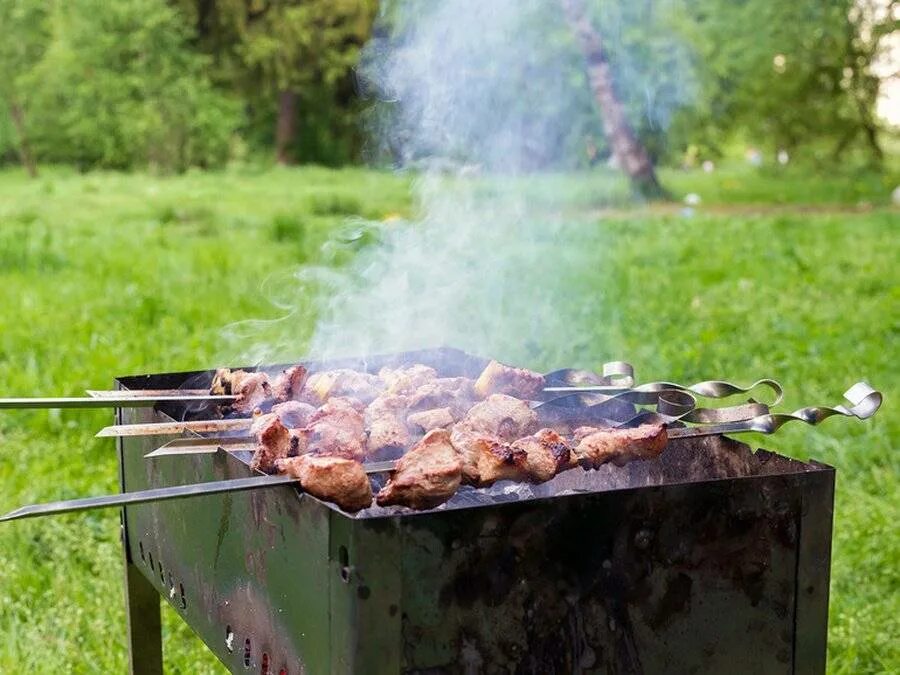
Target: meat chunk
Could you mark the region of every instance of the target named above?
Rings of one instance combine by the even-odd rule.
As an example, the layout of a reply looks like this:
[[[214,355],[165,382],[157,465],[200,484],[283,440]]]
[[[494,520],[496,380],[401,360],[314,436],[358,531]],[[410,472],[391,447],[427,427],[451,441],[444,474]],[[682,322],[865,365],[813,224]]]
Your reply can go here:
[[[238,398],[230,405],[233,411],[244,414],[251,414],[255,409],[272,396],[272,391],[267,374],[258,372],[248,372],[243,370],[217,369],[209,392],[214,395],[233,395]]]
[[[506,394],[525,399],[532,399],[537,397],[541,392],[544,386],[544,377],[538,373],[525,369],[516,368],[502,364],[496,361],[491,361],[477,379],[474,385],[474,391],[480,397],[484,398],[492,394]]]
[[[301,365],[298,365],[288,368],[278,375],[272,385],[272,393],[275,400],[280,402],[295,401],[299,399],[303,390],[307,375],[307,369]]]
[[[284,402],[274,405],[271,412],[278,416],[284,426],[290,429],[296,429],[306,426],[314,413],[316,412],[316,408],[309,404],[294,400]]]
[[[348,512],[355,512],[371,505],[373,496],[368,476],[359,462],[341,457],[304,455],[278,461],[277,467],[280,472],[296,477],[304,491],[320,499],[331,502]]]
[[[545,428],[540,430],[533,435],[520,438],[512,444],[512,448],[526,452],[526,469],[531,479],[537,482],[547,481],[561,471],[571,467],[571,448],[567,441],[552,429]]]
[[[457,417],[462,416],[476,398],[471,379],[459,377],[461,378],[439,378],[428,381],[418,387],[409,396],[409,406],[411,410],[420,411],[446,407],[451,408]]]
[[[438,374],[433,368],[420,364],[416,364],[408,367],[398,368],[382,368],[379,372],[379,376],[385,385],[388,394],[412,394],[421,386],[436,379]]]
[[[533,431],[537,424],[537,415],[529,406],[527,402],[504,394],[493,394],[486,399],[472,406],[466,415],[457,425],[457,430],[474,432],[495,437],[499,440],[510,442],[529,434]]]
[[[270,473],[274,470],[277,460],[298,454],[300,438],[296,436],[292,436],[291,432],[282,424],[277,415],[270,414],[262,416],[254,424],[254,430],[257,440],[257,447],[251,462],[251,468],[265,472]]]
[[[397,462],[397,467],[382,490],[376,496],[376,501],[380,506],[399,505],[417,509],[426,509],[436,507],[454,495],[460,485],[462,464],[446,430],[436,430],[430,432]]]
[[[307,426],[302,430],[307,446],[308,452],[320,455],[337,456],[360,461],[366,456],[366,439],[365,426],[360,403],[353,399],[341,397],[332,397],[310,416]]]
[[[367,373],[346,369],[339,369],[311,374],[308,378],[304,390],[304,400],[311,403],[318,404],[325,402],[332,397],[351,397],[363,402],[368,402],[374,399],[383,388],[383,382],[376,376]]]
[[[611,461],[618,466],[623,466],[634,459],[651,459],[657,457],[667,445],[667,433],[664,425],[648,424],[634,428],[624,429],[599,429],[592,427],[581,427],[574,432],[577,445],[574,452],[576,457],[581,464],[589,468],[595,468],[607,462]]]
[[[401,448],[405,449],[411,444],[412,438],[405,420],[408,402],[407,397],[384,393],[379,396],[365,409],[365,423],[368,434],[368,448],[370,453],[374,455],[383,455],[385,451]]]
[[[458,424],[451,434],[451,440],[462,461],[463,482],[477,486],[487,486],[499,480],[512,480],[523,481],[528,479],[527,455],[522,449],[514,449],[510,444],[489,435],[459,429]]]
[[[448,427],[455,422],[455,416],[449,407],[437,408],[409,414],[407,418],[407,422],[413,429],[422,431],[427,433],[435,429]]]

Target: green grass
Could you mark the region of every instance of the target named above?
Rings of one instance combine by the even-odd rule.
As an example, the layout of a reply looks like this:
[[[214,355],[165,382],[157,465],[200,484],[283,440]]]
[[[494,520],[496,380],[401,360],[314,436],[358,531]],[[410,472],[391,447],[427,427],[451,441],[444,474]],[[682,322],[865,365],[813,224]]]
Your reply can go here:
[[[546,344],[512,347],[508,357],[546,367],[569,363],[590,366],[618,357],[635,363],[641,379],[693,380],[720,377],[740,381],[775,376],[788,387],[787,406],[837,402],[846,386],[863,377],[884,391],[888,402],[878,417],[864,424],[837,418],[814,430],[794,425],[759,443],[797,457],[815,457],[839,468],[829,648],[830,668],[834,673],[898,672],[900,469],[893,445],[900,429],[893,402],[900,396],[897,357],[900,310],[898,213],[885,207],[893,179],[773,176],[735,168],[716,174],[670,172],[665,177],[676,192],[698,191],[705,202],[690,218],[673,209],[620,210],[600,217],[596,210],[625,201],[624,185],[601,174],[527,179],[544,203],[572,215],[556,244],[561,259],[572,260],[571,290],[560,302],[560,315],[577,317]],[[342,265],[373,239],[359,223],[414,214],[408,179],[358,170],[330,171],[314,168],[159,177],[50,171],[34,182],[11,170],[0,174],[0,372],[4,395],[76,395],[86,388],[106,388],[116,374],[211,367],[246,349],[248,336],[278,345],[279,355],[301,354],[315,318],[315,304],[293,273],[304,264]],[[123,672],[126,662],[117,513],[99,512],[3,525],[0,530],[0,672]],[[108,492],[118,489],[113,444],[93,439],[94,431],[108,421],[109,412],[4,412],[0,418],[0,512],[24,503]],[[165,611],[166,670],[173,673],[223,672],[176,615]],[[800,204],[855,205],[862,199],[877,207],[864,212],[803,211]],[[718,212],[707,204],[756,203],[756,213]],[[798,205],[768,212],[767,201]]]

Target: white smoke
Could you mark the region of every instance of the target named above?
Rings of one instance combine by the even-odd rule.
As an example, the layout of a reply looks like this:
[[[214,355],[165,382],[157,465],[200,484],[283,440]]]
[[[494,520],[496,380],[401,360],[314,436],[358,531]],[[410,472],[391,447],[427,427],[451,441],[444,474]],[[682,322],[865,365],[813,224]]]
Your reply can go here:
[[[587,146],[603,132],[583,71],[583,65],[557,0],[407,0],[386,5],[393,14],[388,35],[372,41],[364,56],[360,77],[381,101],[373,131],[372,155],[389,155],[395,164],[417,171],[415,194],[418,214],[414,222],[373,224],[379,241],[361,250],[347,267],[306,267],[297,274],[304,300],[312,294],[320,301],[308,353],[313,358],[386,353],[436,346],[454,346],[474,353],[537,366],[571,361],[596,333],[596,318],[606,299],[594,287],[586,295],[582,280],[596,277],[606,258],[600,228],[566,214],[554,190],[570,182],[566,177],[531,177],[532,170],[583,165]],[[592,195],[609,193],[609,174],[597,172],[589,178]],[[260,325],[252,323],[240,327],[248,336]],[[272,354],[256,351],[253,356],[264,360]]]

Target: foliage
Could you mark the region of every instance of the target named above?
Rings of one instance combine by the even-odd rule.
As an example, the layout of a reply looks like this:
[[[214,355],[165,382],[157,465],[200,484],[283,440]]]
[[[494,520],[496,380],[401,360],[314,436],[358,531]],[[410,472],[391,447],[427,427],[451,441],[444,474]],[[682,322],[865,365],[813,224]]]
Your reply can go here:
[[[10,253],[0,266],[0,377],[7,395],[77,395],[87,388],[106,388],[118,374],[208,367],[247,360],[240,329],[251,323],[259,341],[286,345],[268,360],[301,356],[315,318],[313,299],[291,283],[302,260],[320,265],[344,218],[321,214],[317,194],[363,194],[371,216],[411,215],[407,179],[355,170],[281,169],[263,172],[192,173],[171,177],[45,170],[39,181],[29,181],[20,170],[0,173],[0,250]],[[896,214],[886,210],[863,213],[769,212],[762,203],[752,214],[701,208],[692,218],[655,210],[621,211],[598,218],[591,197],[607,189],[625,199],[628,187],[613,173],[523,178],[551,209],[567,209],[572,226],[556,244],[561,260],[594,259],[588,273],[578,276],[560,311],[581,310],[583,319],[559,332],[557,341],[539,347],[524,345],[511,359],[545,368],[568,364],[590,367],[617,357],[635,362],[641,379],[698,380],[721,376],[748,382],[764,373],[782,379],[791,394],[786,406],[839,400],[843,387],[863,376],[885,391],[887,403],[900,397],[895,311],[898,285]],[[0,530],[0,635],[0,672],[122,672],[126,666],[118,513],[107,511],[5,524]],[[895,536],[900,498],[895,443],[900,427],[889,407],[867,424],[833,418],[817,429],[789,425],[775,437],[750,441],[799,457],[811,456],[838,466],[829,668],[835,673],[896,672],[900,666],[897,643],[899,539]],[[0,415],[0,482],[4,487],[0,512],[27,503],[110,492],[119,489],[113,445],[92,435],[109,420],[108,411],[7,411]],[[165,667],[175,674],[224,672],[172,609],[165,610]],[[794,186],[784,199],[807,203],[809,190],[797,175],[767,177],[746,168],[732,172],[719,193],[726,202],[748,182],[755,188],[745,199],[766,200],[766,190]],[[681,189],[705,193],[717,174],[678,173]],[[234,274],[235,254],[247,250],[266,263],[253,274]],[[660,287],[660,264],[665,264],[665,292],[646,292]],[[278,322],[286,304],[296,313]]]
[[[874,113],[880,82],[873,72],[873,62],[880,53],[882,39],[893,26],[890,9],[883,14],[876,8],[885,4],[871,0],[797,0],[788,3],[757,0],[736,3],[717,0],[684,1],[677,26],[696,54],[702,94],[678,124],[678,134],[714,152],[721,150],[724,140],[739,130],[756,144],[770,150],[789,149],[827,139],[829,152],[836,158],[855,142],[862,142],[876,161],[881,159]]]
[[[26,93],[35,152],[46,162],[68,162],[83,167],[116,167],[155,166],[165,170],[222,164],[227,157],[232,134],[237,121],[237,106],[215,90],[203,72],[207,61],[188,48],[189,32],[177,12],[159,0],[124,0],[112,4],[97,0],[77,0],[56,6],[53,37],[43,58],[19,79]]]

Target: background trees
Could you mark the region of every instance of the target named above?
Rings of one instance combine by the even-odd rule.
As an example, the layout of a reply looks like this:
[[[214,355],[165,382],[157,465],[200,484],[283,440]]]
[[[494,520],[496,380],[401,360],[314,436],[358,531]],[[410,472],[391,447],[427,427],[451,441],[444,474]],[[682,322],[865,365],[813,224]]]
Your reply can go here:
[[[362,154],[361,118],[391,117],[390,102],[375,105],[363,99],[357,73],[369,39],[388,46],[416,31],[415,16],[434,5],[415,0],[144,0],[44,2],[37,0],[6,0],[0,4],[0,22],[7,38],[0,42],[0,161],[21,163],[33,174],[41,162],[59,162],[88,167],[183,169],[190,166],[214,166],[251,154],[280,161],[337,164],[358,161]],[[773,154],[781,149],[826,162],[853,156],[878,164],[887,130],[874,113],[881,81],[872,68],[888,36],[897,29],[898,0],[744,0],[579,0],[576,4],[601,37],[613,91],[636,141],[652,161],[680,161],[686,150],[708,156],[727,153],[737,140]],[[539,33],[546,38],[527,44],[531,53],[518,63],[503,63],[505,80],[497,95],[518,100],[524,131],[563,113],[568,115],[566,128],[552,144],[534,150],[531,169],[583,167],[609,158],[611,151],[584,66],[583,46],[566,26],[560,0],[535,0],[536,11],[522,13],[522,38]],[[551,82],[554,97],[529,98],[543,63],[564,64],[568,74]],[[365,156],[397,159],[396,148]]]

